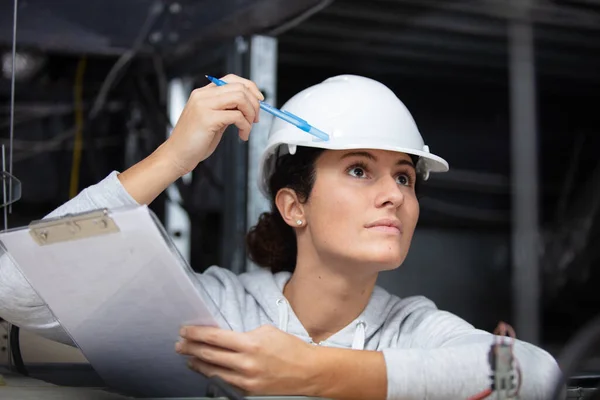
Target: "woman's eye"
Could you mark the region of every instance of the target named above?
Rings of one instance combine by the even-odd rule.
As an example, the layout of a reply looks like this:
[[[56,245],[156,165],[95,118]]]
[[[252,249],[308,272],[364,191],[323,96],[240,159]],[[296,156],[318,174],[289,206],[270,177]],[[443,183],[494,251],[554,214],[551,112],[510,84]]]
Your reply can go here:
[[[397,177],[398,183],[398,184],[406,186],[410,185],[411,180],[410,179],[408,176],[403,174],[404,175],[400,175]]]
[[[351,175],[356,177],[361,178],[365,176],[365,172],[363,168],[359,167],[354,167],[350,169],[349,172]]]

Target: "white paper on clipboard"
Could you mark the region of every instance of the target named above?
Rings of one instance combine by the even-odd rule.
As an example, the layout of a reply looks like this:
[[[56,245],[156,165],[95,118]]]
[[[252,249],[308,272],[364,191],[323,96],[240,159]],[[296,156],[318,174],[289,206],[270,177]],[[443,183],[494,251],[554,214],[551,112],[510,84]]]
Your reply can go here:
[[[199,397],[205,394],[207,382],[205,377],[187,369],[187,359],[173,351],[180,327],[184,324],[207,325],[230,329],[209,296],[194,281],[198,278],[171,242],[156,216],[145,205],[108,211],[102,210],[35,222],[28,227],[10,230],[0,234],[0,242],[18,267],[109,388],[127,395],[139,397]]]

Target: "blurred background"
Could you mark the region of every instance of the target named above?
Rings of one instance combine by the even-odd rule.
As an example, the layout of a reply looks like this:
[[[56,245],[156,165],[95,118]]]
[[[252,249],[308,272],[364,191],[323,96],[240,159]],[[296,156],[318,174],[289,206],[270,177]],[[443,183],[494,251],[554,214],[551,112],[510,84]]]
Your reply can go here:
[[[97,182],[114,170],[122,171],[150,153],[167,137],[192,89],[206,84],[205,74],[217,76],[233,73],[255,80],[270,103],[280,107],[292,94],[336,74],[369,75],[389,86],[408,107],[432,151],[449,161],[450,173],[432,176],[423,188],[422,213],[409,257],[401,268],[382,275],[379,284],[400,297],[421,293],[480,328],[492,331],[501,319],[516,328],[517,337],[536,343],[557,356],[571,336],[600,311],[600,156],[600,0],[334,0],[101,0],[20,0],[18,8],[12,172],[22,183],[22,196],[8,215],[8,227],[22,226],[49,213],[85,187]],[[271,117],[262,115],[249,143],[242,143],[232,131],[215,155],[170,188],[151,206],[193,268],[199,273],[215,263],[239,273],[254,268],[245,258],[243,236],[267,205],[255,187],[257,157],[265,141]],[[3,74],[0,80],[0,133],[9,166],[13,15],[13,1],[0,1],[0,50]],[[80,354],[22,332],[21,345],[25,360],[29,365],[83,361]],[[600,372],[600,363],[591,356],[583,370]]]

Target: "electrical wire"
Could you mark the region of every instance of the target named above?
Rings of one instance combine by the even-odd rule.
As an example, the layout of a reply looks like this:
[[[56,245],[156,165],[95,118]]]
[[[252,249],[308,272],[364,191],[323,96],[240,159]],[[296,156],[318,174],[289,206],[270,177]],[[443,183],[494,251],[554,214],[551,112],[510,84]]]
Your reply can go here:
[[[568,170],[565,176],[565,180],[562,186],[560,196],[557,203],[555,219],[557,223],[562,224],[565,220],[565,216],[569,200],[575,181],[578,170],[580,154],[584,148],[586,138],[585,134],[580,132],[575,139],[575,142],[573,146],[572,154]]]
[[[514,330],[510,325],[506,323],[501,321],[496,328],[493,333],[497,336],[496,344],[497,346],[502,344],[502,340],[500,340],[500,337],[504,337],[507,335],[511,338],[510,343],[510,349],[511,357],[515,364],[515,369],[517,372],[517,386],[514,392],[510,394],[512,398],[513,397],[517,397],[519,393],[522,385],[522,371],[518,359],[514,355],[514,342],[516,338],[516,334]]]
[[[14,0],[13,6],[14,8],[13,12],[12,53],[11,87],[10,108],[10,135],[9,158],[9,173],[11,177],[13,176],[13,159],[12,154],[13,148],[12,144],[14,137],[14,119],[16,63],[16,46],[17,24],[17,20],[18,0]],[[18,341],[18,336],[16,344],[12,339],[11,336],[13,325],[9,323],[8,328],[9,329],[8,362],[12,368],[13,359],[22,360],[20,356],[20,347]],[[6,204],[6,180],[3,174],[3,181],[4,217],[4,230],[8,229],[8,211],[12,213],[12,201],[7,210]],[[5,148],[2,144],[2,171],[6,172],[5,159]],[[9,182],[9,198],[12,199],[12,178]]]
[[[126,67],[134,58],[142,48],[150,31],[163,12],[166,6],[159,0],[153,2],[148,9],[148,14],[131,48],[120,56],[106,76],[86,118],[83,131],[83,141],[89,143],[89,151],[86,155],[86,163],[92,176],[95,181],[100,181],[103,177],[103,173],[100,167],[100,162],[93,146],[91,134],[92,121],[96,118],[105,107],[110,90],[116,85]]]
[[[489,388],[475,395],[468,398],[467,400],[479,400],[484,399],[490,396],[493,392],[491,388]]]
[[[18,0],[14,0],[13,6],[14,8],[13,14],[12,51],[12,60],[11,83],[10,115],[10,140],[11,144],[9,147],[9,174],[13,177],[13,151],[12,142],[14,138],[14,118],[15,90],[16,58],[16,47],[17,25],[17,20]],[[12,198],[12,179],[9,184],[9,198]],[[10,204],[8,209],[9,213],[12,213],[12,204]],[[6,220],[6,213],[5,215],[5,222]]]
[[[118,81],[119,75],[122,71],[131,61],[137,54],[143,45],[152,27],[158,18],[162,13],[165,7],[162,2],[157,1],[150,6],[147,17],[143,24],[137,37],[131,49],[122,54],[113,66],[104,81],[91,109],[89,118],[94,119],[100,112],[103,108],[109,93],[112,88]]]
[[[508,324],[502,321],[501,321],[495,329],[493,333],[494,335],[499,336],[506,336],[507,334],[511,337],[510,338],[514,340],[516,338],[516,334],[513,328]]]
[[[3,144],[1,148],[2,154],[1,153],[2,161],[2,173],[3,171],[2,180],[3,201],[4,209],[4,231],[8,230],[8,220],[7,209],[6,205],[8,200],[7,197],[6,178],[4,174],[6,171],[6,164],[5,147]]]
[[[289,21],[267,32],[267,35],[272,36],[277,36],[299,25],[314,15],[320,12],[331,5],[334,0],[324,0],[319,3],[305,12]]]
[[[515,356],[513,351],[516,334],[513,328],[508,324],[501,321],[492,333],[495,337],[491,350],[495,354],[499,346],[505,345],[504,338],[508,335],[510,338],[509,345],[511,357],[515,364],[515,369],[517,372],[517,386],[513,393],[508,396],[516,398],[520,391],[522,383],[522,374],[520,366]],[[467,400],[480,400],[489,397],[493,392],[493,386],[490,387],[468,398]],[[494,366],[492,362],[492,371],[494,374]]]
[[[70,182],[69,198],[72,198],[76,196],[78,192],[80,171],[83,142],[83,127],[84,123],[83,104],[83,82],[87,60],[84,56],[79,62],[77,67],[75,80],[74,91],[75,134],[74,141],[72,164]]]
[[[2,185],[3,203],[4,207],[3,211],[4,215],[4,231],[8,230],[8,223],[7,200],[6,175],[5,177],[6,167],[5,147],[3,144],[1,147],[2,155],[1,153],[2,159]],[[12,349],[13,345],[10,340],[10,336],[9,335],[8,346],[8,361],[9,367],[12,367]],[[9,332],[11,327],[11,326],[10,322],[8,326]]]

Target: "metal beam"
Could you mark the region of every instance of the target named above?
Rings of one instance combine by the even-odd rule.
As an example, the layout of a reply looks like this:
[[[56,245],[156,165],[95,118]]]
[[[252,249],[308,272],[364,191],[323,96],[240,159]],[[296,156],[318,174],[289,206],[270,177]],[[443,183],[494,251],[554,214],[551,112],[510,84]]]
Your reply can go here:
[[[165,205],[165,228],[171,239],[184,259],[189,263],[191,255],[191,222],[189,216],[182,205],[183,200],[176,185],[172,184],[166,190],[168,196]],[[168,83],[167,100],[168,115],[170,120],[171,126],[175,126],[183,110],[191,92],[192,88],[191,82],[185,79],[177,78],[172,80]],[[182,178],[183,182],[187,184],[191,183],[191,172]],[[167,138],[171,133],[171,129],[168,129]]]
[[[204,83],[206,71],[212,71],[208,69],[214,65],[222,65],[222,61],[228,56],[229,47],[225,44],[221,43],[217,43],[211,46],[207,45],[200,45],[190,56],[183,56],[176,58],[169,58],[165,60],[165,66],[170,75],[177,76],[185,74],[189,74],[191,78],[200,78]]]
[[[319,22],[315,20],[298,26],[290,35],[281,40],[285,40],[289,37],[304,37],[308,35],[325,39],[342,39],[346,41],[356,41],[356,43],[369,43],[378,42],[387,44],[397,49],[396,45],[404,47],[409,46],[439,51],[468,52],[483,55],[507,55],[506,40],[502,38],[495,39],[474,37],[469,40],[458,36],[426,31],[405,30],[400,27],[389,29],[385,27],[376,27],[368,29],[358,29],[354,26],[340,21]]]
[[[302,25],[296,28],[293,33],[281,39],[285,41],[289,37],[305,38],[310,37],[320,40],[325,39],[341,39],[358,43],[382,43],[394,48],[410,48],[422,51],[442,52],[455,54],[460,53],[470,56],[486,57],[489,55],[507,57],[506,38],[480,38],[474,37],[468,40],[458,35],[451,35],[435,32],[397,29],[373,28],[366,30],[358,30],[354,27],[339,21],[332,21],[325,23],[320,23],[315,20]],[[549,34],[543,35],[536,33],[536,41],[539,47],[535,57],[542,62],[570,64],[573,69],[580,69],[582,64],[594,63],[600,69],[600,62],[595,57],[595,52],[590,51],[585,59],[581,57],[581,49],[600,50],[600,36],[590,35],[592,37],[571,36],[565,35],[569,32],[562,32],[564,35]],[[540,41],[554,45],[560,42],[574,49],[568,49],[558,50],[553,46],[540,47]]]
[[[494,72],[503,74],[506,70],[506,57],[501,55],[482,57],[476,54],[466,55],[440,51],[436,52],[422,49],[410,49],[398,46],[390,46],[386,44],[362,43],[355,41],[347,41],[340,38],[322,39],[312,38],[306,37],[288,37],[280,39],[281,57],[289,58],[287,53],[293,53],[297,54],[309,52],[313,62],[320,59],[329,60],[337,56],[346,56],[355,65],[367,60],[371,61],[374,57],[378,59],[391,61],[402,60],[402,64],[406,61],[419,61],[431,65],[442,65],[446,68],[453,67],[458,69],[471,68],[481,73],[487,73]],[[559,77],[567,77],[574,79],[588,81],[598,81],[600,77],[597,73],[594,64],[586,65],[582,68],[581,64],[554,65],[550,63],[545,63],[544,68],[539,71],[540,75]],[[407,65],[398,65],[397,68],[403,68]]]
[[[449,17],[442,12],[432,13],[424,13],[416,16],[411,14],[393,13],[386,9],[377,10],[370,7],[345,6],[343,7],[331,7],[321,12],[321,16],[333,16],[343,18],[344,22],[351,24],[351,21],[367,21],[377,25],[384,24],[392,24],[399,29],[414,28],[429,29],[435,31],[458,33],[469,35],[474,35],[480,37],[505,37],[506,33],[502,22],[493,20],[483,21],[479,18],[466,16],[458,17]]]
[[[434,10],[449,12],[456,12],[466,14],[510,20],[514,18],[519,18],[520,12],[520,4],[508,2],[504,0],[495,0],[473,1],[468,2],[460,1],[434,0],[377,0],[373,3],[379,2],[397,5],[402,4],[427,8]],[[600,17],[584,10],[579,10],[573,7],[563,6],[546,2],[531,3],[530,12],[532,23],[535,23],[566,28],[588,29],[593,30],[600,30]]]
[[[327,55],[310,52],[310,58],[303,55],[308,52],[306,48],[298,51],[291,51],[288,47],[284,52],[281,44],[279,55],[279,64],[287,67],[328,68],[339,72],[348,71],[355,73],[380,76],[387,75],[397,77],[404,76],[419,77],[436,80],[446,81],[451,78],[453,82],[478,83],[505,86],[506,82],[504,71],[499,70],[494,73],[482,73],[482,69],[468,68],[452,68],[446,67],[442,64],[427,63],[410,60],[400,63],[393,60],[374,60],[370,58],[358,59],[350,54]]]
[[[259,122],[253,128],[249,140],[248,154],[247,227],[256,224],[260,214],[270,209],[270,203],[261,193],[258,188],[259,170],[259,163],[262,152],[266,146],[269,131],[274,117],[270,114],[261,111]],[[250,79],[255,82],[265,97],[265,101],[271,104],[276,104],[277,76],[277,38],[262,36],[253,36],[250,40]],[[245,267],[247,271],[259,268],[248,259]]]
[[[521,15],[510,22],[509,27],[510,81],[511,154],[512,206],[512,275],[513,305],[515,325],[519,338],[534,344],[539,343],[540,319],[540,277],[538,253],[539,240],[538,203],[538,156],[536,106],[536,78],[534,60],[534,43],[532,22],[529,15],[532,0],[513,0],[513,4],[520,4]]]
[[[241,141],[238,136],[238,130],[233,126],[229,126],[224,134],[221,145],[224,149],[223,164],[224,199],[223,216],[223,225],[221,243],[221,265],[237,274],[244,272],[246,265],[245,261],[246,257],[245,252],[246,212],[247,162],[247,148],[246,143]],[[247,62],[248,42],[239,36],[232,44],[226,62],[226,71],[241,76],[247,76]]]
[[[294,45],[300,47],[306,47],[312,51],[322,51],[329,55],[342,54],[354,55],[357,60],[361,56],[363,58],[374,56],[383,59],[393,60],[398,59],[420,60],[435,63],[440,63],[446,66],[454,66],[463,67],[467,66],[499,70],[506,70],[506,58],[502,56],[494,56],[481,57],[473,54],[471,57],[459,54],[454,54],[450,52],[437,52],[415,49],[409,49],[398,46],[391,46],[387,44],[363,43],[354,41],[340,40],[335,38],[327,39],[320,39],[304,37],[288,37],[280,40],[282,45]]]

